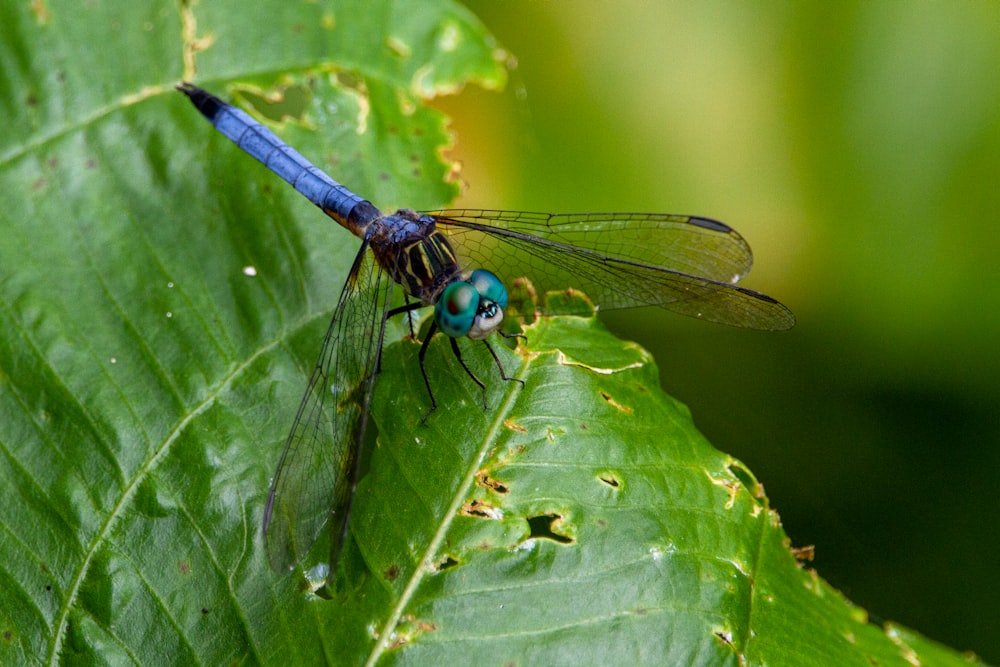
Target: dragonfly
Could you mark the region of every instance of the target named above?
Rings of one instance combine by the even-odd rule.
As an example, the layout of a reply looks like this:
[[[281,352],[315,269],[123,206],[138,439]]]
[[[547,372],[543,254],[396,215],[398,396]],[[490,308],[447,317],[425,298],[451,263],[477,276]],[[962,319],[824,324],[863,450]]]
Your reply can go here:
[[[176,86],[218,131],[283,179],[361,241],[338,300],[273,477],[262,517],[265,548],[270,567],[279,573],[294,570],[310,551],[324,528],[333,520],[329,569],[334,573],[348,534],[350,510],[358,480],[360,455],[389,316],[433,306],[433,317],[418,356],[432,411],[437,406],[424,364],[428,343],[439,330],[449,338],[452,350],[466,372],[485,392],[485,386],[462,362],[457,340],[464,336],[487,345],[504,379],[509,379],[487,338],[500,331],[508,296],[503,279],[527,278],[539,294],[571,287],[584,291],[600,309],[654,306],[720,324],[759,330],[786,330],[796,322],[790,310],[772,297],[735,284],[751,269],[752,253],[746,241],[728,225],[710,218],[656,213],[606,213],[554,214],[499,210],[444,210],[420,213],[406,208],[387,214],[322,171],[246,112],[187,82]],[[391,303],[397,286],[402,289],[405,305],[393,308]]]

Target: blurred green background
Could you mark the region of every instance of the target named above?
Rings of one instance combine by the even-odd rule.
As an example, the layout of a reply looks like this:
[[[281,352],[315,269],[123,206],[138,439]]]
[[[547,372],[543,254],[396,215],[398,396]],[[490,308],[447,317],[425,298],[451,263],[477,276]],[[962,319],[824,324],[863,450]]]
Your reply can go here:
[[[620,336],[636,340],[655,353],[665,389],[691,407],[696,423],[716,446],[743,459],[763,482],[796,546],[816,544],[815,569],[878,620],[898,620],[952,646],[1000,663],[998,488],[1000,480],[1000,289],[1000,233],[996,230],[1000,198],[1000,6],[996,2],[931,3],[545,2],[470,0],[469,4],[512,56],[512,84],[503,95],[474,89],[435,104],[453,115],[464,190],[459,206],[561,211],[633,210],[701,214],[736,226],[755,250],[756,267],[745,284],[783,300],[800,318],[796,329],[783,335],[731,330],[652,310],[606,313],[604,318]]]

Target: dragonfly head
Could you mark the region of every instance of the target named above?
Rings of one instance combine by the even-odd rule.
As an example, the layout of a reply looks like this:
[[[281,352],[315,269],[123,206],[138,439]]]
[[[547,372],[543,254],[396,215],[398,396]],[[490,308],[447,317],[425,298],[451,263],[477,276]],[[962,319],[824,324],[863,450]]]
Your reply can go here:
[[[482,340],[498,328],[503,318],[503,308],[507,306],[508,299],[506,290],[499,278],[489,271],[478,269],[471,273],[467,280],[457,280],[446,287],[435,305],[435,322],[444,333],[454,338],[466,336],[474,340]]]

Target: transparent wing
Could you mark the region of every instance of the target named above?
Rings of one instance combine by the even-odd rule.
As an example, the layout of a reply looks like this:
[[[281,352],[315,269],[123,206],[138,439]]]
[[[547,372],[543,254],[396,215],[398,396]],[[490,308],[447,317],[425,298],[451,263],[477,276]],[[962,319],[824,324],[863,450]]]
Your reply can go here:
[[[335,568],[337,556],[346,536],[347,522],[356,481],[358,455],[368,417],[368,410],[393,284],[389,276],[377,266],[365,242],[358,253],[335,310],[320,353],[284,448],[273,479],[264,513],[263,528],[269,562],[275,571],[284,572],[294,568],[305,556],[330,518],[335,517],[340,523],[332,551],[331,573]]]
[[[738,327],[768,330],[787,329],[794,325],[794,316],[787,308],[769,296],[735,285],[750,270],[753,255],[743,237],[723,223],[705,218],[664,214],[624,213],[552,214],[508,211],[470,210],[449,210],[430,213],[469,268],[487,268],[509,284],[515,278],[526,276],[540,293],[572,287],[584,290],[603,310],[655,305],[689,316]]]

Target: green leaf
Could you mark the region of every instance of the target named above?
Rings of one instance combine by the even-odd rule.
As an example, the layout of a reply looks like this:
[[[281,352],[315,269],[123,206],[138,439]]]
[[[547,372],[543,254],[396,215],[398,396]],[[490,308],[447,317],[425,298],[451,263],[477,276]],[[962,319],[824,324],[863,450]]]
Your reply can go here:
[[[656,367],[643,349],[613,338],[593,317],[566,316],[540,319],[525,329],[528,340],[513,352],[497,346],[504,369],[517,381],[501,382],[492,359],[480,345],[464,341],[462,354],[475,376],[488,379],[485,411],[478,387],[464,373],[444,340],[432,341],[428,355],[429,377],[440,406],[421,426],[416,419],[428,405],[414,342],[404,341],[387,349],[373,410],[380,437],[361,485],[352,530],[356,544],[345,565],[355,588],[333,601],[330,622],[341,622],[340,647],[362,638],[362,629],[347,630],[353,620],[385,619],[368,640],[369,661],[385,656],[411,664],[460,664],[470,654],[489,657],[490,664],[797,664],[904,664],[927,653],[946,665],[964,660],[923,638],[894,629],[888,635],[796,559],[776,514],[751,472],[738,461],[714,449],[695,429],[686,408],[660,391]]]
[[[275,122],[275,131],[340,180],[383,206],[438,207],[455,195],[440,150],[450,142],[443,117],[423,101],[471,82],[498,88],[505,79],[489,35],[465,9],[443,0],[423,3],[235,3],[1,3],[0,185],[0,438],[0,664],[358,664],[366,662],[616,662],[829,664],[872,659],[898,665],[913,654],[956,663],[956,655],[896,627],[887,636],[812,574],[797,567],[776,517],[749,471],[703,441],[684,408],[658,390],[657,371],[643,350],[612,339],[591,316],[538,319],[516,353],[496,345],[503,367],[525,384],[503,382],[483,346],[462,342],[468,364],[486,383],[488,408],[441,338],[431,343],[427,368],[441,407],[421,423],[428,404],[412,341],[387,347],[373,412],[378,437],[369,448],[345,561],[328,601],[316,596],[300,573],[277,577],[265,564],[259,527],[267,486],[357,241],[213,130],[172,86],[187,77]]]
[[[275,578],[261,566],[259,527],[266,487],[357,241],[217,133],[172,86],[192,76],[222,97],[281,96],[290,85],[302,105],[277,131],[341,180],[384,206],[442,207],[457,191],[439,151],[450,143],[444,118],[421,100],[477,80],[500,86],[504,76],[486,32],[464,8],[444,0],[414,8],[393,2],[314,4],[213,2],[187,6],[166,2],[86,5],[54,2],[0,4],[0,108],[6,125],[0,136],[0,187],[6,193],[0,219],[0,483],[7,493],[0,514],[0,664],[108,661],[145,663],[272,663],[280,657],[313,664],[324,646],[301,638],[321,635],[315,608],[302,602],[295,577]],[[398,46],[413,42],[409,56]]]

